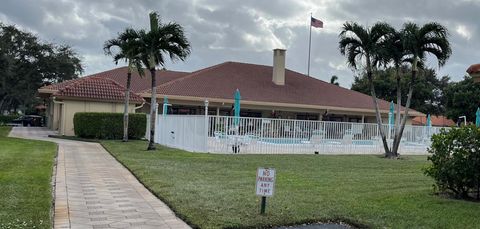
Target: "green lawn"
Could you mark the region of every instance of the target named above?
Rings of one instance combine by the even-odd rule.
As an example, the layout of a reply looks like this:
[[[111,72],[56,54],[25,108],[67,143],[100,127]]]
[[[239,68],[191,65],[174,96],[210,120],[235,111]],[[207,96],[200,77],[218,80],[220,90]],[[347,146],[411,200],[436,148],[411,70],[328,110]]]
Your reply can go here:
[[[10,131],[10,127],[0,127],[0,228],[51,228],[51,219],[52,193],[51,181],[52,171],[56,149],[56,145],[50,142],[27,140],[6,137]]]
[[[331,220],[347,222],[361,227],[414,228],[472,228],[480,226],[480,203],[470,202],[443,198],[432,194],[433,181],[423,175],[422,169],[427,165],[426,156],[408,157],[401,160],[389,160],[374,156],[331,156],[309,155],[224,155],[189,153],[159,146],[156,152],[145,152],[147,141],[131,141],[127,144],[116,141],[103,141],[102,143],[113,155],[125,165],[150,189],[176,211],[178,215],[192,225],[207,228],[267,227],[273,225],[286,225],[304,222],[314,222]],[[254,195],[256,168],[262,166],[275,167],[277,172],[277,179],[275,195],[268,199],[266,216],[259,216],[259,198]]]

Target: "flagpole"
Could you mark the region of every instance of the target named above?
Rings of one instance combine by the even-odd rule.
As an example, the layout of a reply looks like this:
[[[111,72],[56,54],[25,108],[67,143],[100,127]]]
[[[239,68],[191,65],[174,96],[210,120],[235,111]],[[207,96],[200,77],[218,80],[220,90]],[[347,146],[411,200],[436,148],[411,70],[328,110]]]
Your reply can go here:
[[[307,76],[310,76],[310,61],[311,45],[311,38],[312,24],[311,26],[312,20],[312,12],[311,15],[309,22],[309,40],[308,57],[308,61]]]

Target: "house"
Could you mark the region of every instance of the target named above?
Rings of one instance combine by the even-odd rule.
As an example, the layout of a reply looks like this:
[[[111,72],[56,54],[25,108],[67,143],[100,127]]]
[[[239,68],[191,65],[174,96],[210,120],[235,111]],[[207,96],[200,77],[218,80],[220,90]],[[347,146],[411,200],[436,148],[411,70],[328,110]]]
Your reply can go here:
[[[451,127],[456,125],[456,124],[453,120],[449,119],[444,116],[436,116],[432,115],[431,118],[431,125],[435,127]],[[419,126],[426,126],[427,124],[427,117],[416,117],[412,119],[412,125]]]
[[[350,122],[375,122],[376,119],[371,96],[334,85],[285,68],[285,50],[275,49],[273,67],[262,65],[233,62],[227,62],[196,71],[183,77],[168,82],[157,87],[157,93],[158,103],[162,102],[161,98],[166,96],[171,105],[168,109],[168,114],[204,114],[204,100],[209,100],[209,115],[232,115],[233,97],[235,90],[239,89],[242,98],[241,102],[242,106],[241,116],[279,118],[309,120],[320,120]],[[388,116],[390,103],[383,100],[378,100],[380,110],[385,121]],[[149,101],[150,95],[150,89],[139,93],[143,97]],[[410,109],[410,115],[414,117],[426,115]]]
[[[167,114],[205,114],[205,101],[209,102],[208,114],[213,115],[233,115],[233,94],[238,89],[241,94],[241,116],[250,117],[260,117],[311,120],[320,120],[346,122],[375,122],[375,112],[371,96],[337,86],[323,81],[285,68],[285,62],[286,50],[275,48],[273,56],[273,66],[269,66],[235,62],[226,62],[189,73],[164,70],[157,71],[157,103],[162,104],[164,97],[168,98]],[[48,126],[53,129],[59,129],[62,134],[73,135],[72,117],[75,112],[84,111],[100,111],[123,112],[123,98],[126,82],[127,67],[110,70],[67,82],[46,86],[39,89],[39,95],[48,100]],[[132,74],[132,98],[130,111],[149,113],[151,93],[150,86],[151,78],[149,72],[145,70],[145,77],[140,77],[137,72]],[[386,101],[378,99],[379,108],[384,122],[387,122],[390,103]],[[82,86],[85,91],[84,95],[71,93],[67,96],[63,96],[65,90]],[[86,83],[91,81],[90,79],[104,82],[114,86],[109,87],[109,92],[98,85]],[[410,110],[410,117],[425,116],[424,114],[414,110]],[[83,105],[68,105],[74,101]],[[162,106],[158,106],[159,113],[163,113]],[[69,114],[64,118],[58,118],[65,113]],[[111,99],[110,93],[115,95],[115,100]],[[91,95],[103,95],[95,98]],[[93,106],[89,104],[103,103]],[[61,106],[61,102],[66,105]]]
[[[40,97],[47,98],[47,126],[52,129],[58,130],[60,135],[74,135],[74,131],[73,118],[75,113],[80,112],[123,112],[124,108],[124,102],[125,88],[114,80],[92,76],[64,82],[43,87],[38,90]],[[130,96],[130,102],[129,111],[134,112],[137,104],[143,104],[145,100],[133,92]]]

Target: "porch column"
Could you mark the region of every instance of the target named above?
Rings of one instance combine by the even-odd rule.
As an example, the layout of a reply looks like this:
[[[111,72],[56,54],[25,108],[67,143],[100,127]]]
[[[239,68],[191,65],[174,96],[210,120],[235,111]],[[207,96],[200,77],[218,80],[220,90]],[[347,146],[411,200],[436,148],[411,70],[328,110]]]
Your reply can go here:
[[[365,115],[362,115],[362,123],[364,123],[365,117]]]
[[[216,109],[216,116],[219,116],[220,114],[220,109],[219,105]]]

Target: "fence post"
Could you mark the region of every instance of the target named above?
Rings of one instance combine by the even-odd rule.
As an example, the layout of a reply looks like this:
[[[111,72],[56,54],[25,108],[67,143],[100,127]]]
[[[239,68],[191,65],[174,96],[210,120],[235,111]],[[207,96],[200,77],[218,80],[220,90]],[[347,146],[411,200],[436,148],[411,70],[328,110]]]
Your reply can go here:
[[[208,152],[208,137],[209,127],[208,110],[209,102],[207,99],[204,101],[205,109],[205,136],[204,134],[205,142],[205,148],[204,152]]]

